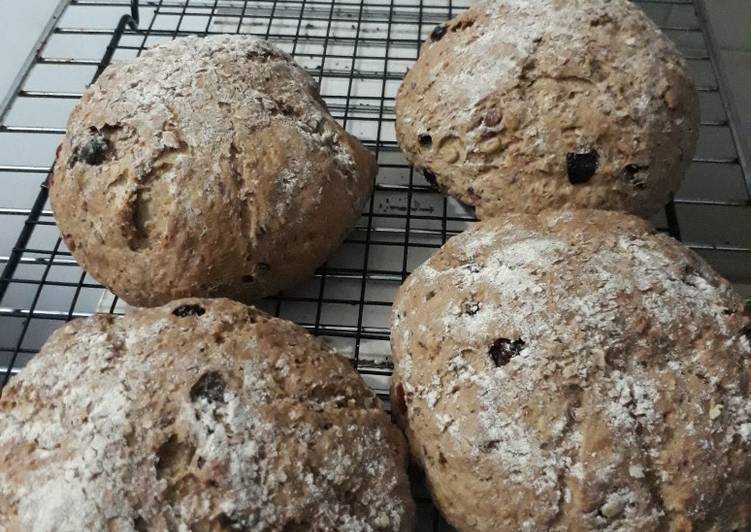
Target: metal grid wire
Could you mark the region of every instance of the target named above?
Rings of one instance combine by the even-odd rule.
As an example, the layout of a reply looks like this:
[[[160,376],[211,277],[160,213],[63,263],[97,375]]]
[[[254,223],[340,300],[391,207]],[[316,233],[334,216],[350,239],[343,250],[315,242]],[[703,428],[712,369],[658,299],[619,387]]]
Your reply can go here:
[[[335,118],[377,154],[380,167],[375,193],[355,229],[340,250],[302,286],[263,301],[259,306],[278,316],[293,320],[326,339],[352,359],[356,368],[383,397],[391,370],[388,340],[388,315],[395,290],[410,271],[473,220],[471,212],[432,189],[406,162],[398,149],[394,132],[394,96],[405,71],[415,60],[419,46],[433,27],[467,7],[467,0],[294,0],[164,0],[143,2],[138,13],[127,0],[96,1],[62,0],[6,100],[0,104],[0,230],[0,267],[0,388],[21,369],[53,330],[68,320],[101,311],[120,312],[122,305],[79,268],[61,241],[48,205],[45,181],[64,130],[66,117],[84,89],[111,60],[137,56],[148,46],[186,34],[249,33],[268,39],[289,53],[316,78]],[[638,3],[678,45],[686,57],[700,93],[702,116],[698,153],[679,194],[653,222],[698,251],[747,295],[751,292],[751,173],[720,72],[716,68],[712,36],[705,24],[700,0],[643,0]],[[423,489],[418,487],[421,529],[436,530],[443,528]]]

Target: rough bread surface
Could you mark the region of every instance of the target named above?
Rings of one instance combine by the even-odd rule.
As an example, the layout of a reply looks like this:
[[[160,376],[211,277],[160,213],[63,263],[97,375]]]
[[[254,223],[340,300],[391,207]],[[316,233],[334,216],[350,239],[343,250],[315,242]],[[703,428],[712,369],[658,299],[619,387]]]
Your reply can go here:
[[[406,473],[407,444],[378,401],[347,360],[297,326],[228,300],[186,299],[159,308],[134,310],[124,318],[104,315],[72,322],[54,333],[38,356],[4,389],[0,403],[0,528],[3,532],[106,531],[177,531],[214,532],[243,530],[264,531],[409,531],[414,526],[414,509]]]
[[[749,391],[751,322],[740,296],[697,255],[636,217],[615,212],[584,210],[533,215],[519,213],[478,223],[449,242],[406,280],[395,301],[391,340],[395,367],[391,394],[415,459],[423,466],[436,502],[448,520],[461,531],[730,531],[751,530],[751,400]]]
[[[396,134],[410,161],[450,194],[474,208],[480,219],[510,211],[533,212],[563,207],[623,210],[649,216],[658,210],[676,190],[693,155],[698,135],[698,99],[684,62],[674,46],[637,6],[626,0],[493,0],[479,3],[433,31],[424,44],[419,59],[406,76],[396,97]]]
[[[297,283],[311,273],[336,248],[353,225],[372,189],[377,168],[373,155],[334,121],[319,95],[316,83],[286,54],[267,43],[249,36],[223,35],[204,38],[186,37],[155,46],[138,58],[112,64],[86,92],[71,114],[50,182],[51,203],[65,243],[84,269],[133,306],[153,306],[186,296],[227,296],[247,302]]]

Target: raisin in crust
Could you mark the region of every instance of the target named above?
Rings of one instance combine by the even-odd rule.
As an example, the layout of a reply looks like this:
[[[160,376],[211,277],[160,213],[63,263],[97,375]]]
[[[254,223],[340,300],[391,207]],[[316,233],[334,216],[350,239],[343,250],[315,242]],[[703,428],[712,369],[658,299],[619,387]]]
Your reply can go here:
[[[742,298],[697,255],[636,217],[616,212],[584,210],[533,215],[519,213],[478,223],[449,242],[406,280],[395,301],[391,339],[395,367],[392,394],[401,425],[405,427],[413,456],[424,469],[439,509],[461,531],[724,531],[751,530],[751,398],[749,393],[751,320],[744,311]]]
[[[534,213],[556,208],[597,208],[628,211],[646,216],[655,213],[678,187],[693,155],[698,135],[698,99],[683,60],[669,39],[629,0],[495,0],[478,4],[434,31],[424,43],[419,59],[404,79],[396,98],[396,132],[401,147],[415,166],[431,171],[439,187],[474,208],[480,219],[511,211]]]
[[[339,244],[355,222],[371,192],[377,167],[373,155],[334,121],[320,97],[316,83],[287,54],[251,36],[185,37],[154,47],[135,59],[112,64],[86,92],[70,116],[50,184],[51,203],[63,238],[76,260],[94,277],[133,306],[153,306],[186,296],[226,296],[247,302],[295,284],[313,272]]]
[[[4,389],[0,401],[0,530],[37,532],[98,530],[121,531],[193,530],[198,532],[245,531],[408,531],[414,528],[414,509],[406,473],[407,444],[378,401],[347,360],[297,326],[232,301],[189,299],[158,308],[132,310],[123,318],[104,315],[72,322],[54,333],[38,356]]]

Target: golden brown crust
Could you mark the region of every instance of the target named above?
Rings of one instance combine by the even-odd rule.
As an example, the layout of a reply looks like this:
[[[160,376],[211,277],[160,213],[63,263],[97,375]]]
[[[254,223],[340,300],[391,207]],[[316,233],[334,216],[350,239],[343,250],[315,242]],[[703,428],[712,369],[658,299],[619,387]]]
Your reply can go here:
[[[395,366],[392,397],[400,414],[414,457],[424,467],[436,502],[449,521],[462,531],[602,530],[607,531],[731,531],[751,528],[751,344],[751,323],[740,296],[697,255],[636,217],[614,212],[584,210],[536,215],[516,214],[481,222],[450,241],[407,279],[395,300],[391,340]]]
[[[247,302],[302,281],[337,247],[356,220],[372,189],[377,167],[373,155],[334,121],[320,99],[315,82],[285,53],[251,36],[219,36],[203,38],[187,37],[157,46],[136,59],[111,65],[87,91],[71,115],[50,183],[51,204],[66,245],[87,271],[133,306],[152,306],[185,296],[228,296]]]
[[[216,532],[235,530],[292,531],[313,530],[368,531],[383,530],[408,531],[414,528],[414,509],[406,473],[406,443],[371,391],[344,358],[294,324],[228,300],[187,299],[154,309],[134,309],[125,317],[100,316],[72,322],[53,334],[42,350],[4,390],[0,402],[0,531],[185,530]]]
[[[401,146],[413,165],[430,170],[441,188],[474,208],[481,219],[512,211],[533,213],[556,208],[604,208],[651,215],[667,202],[669,194],[676,190],[693,155],[698,133],[698,100],[684,61],[666,36],[637,7],[627,0],[497,0],[478,3],[434,32],[423,45],[419,59],[405,77],[396,98],[396,133]]]

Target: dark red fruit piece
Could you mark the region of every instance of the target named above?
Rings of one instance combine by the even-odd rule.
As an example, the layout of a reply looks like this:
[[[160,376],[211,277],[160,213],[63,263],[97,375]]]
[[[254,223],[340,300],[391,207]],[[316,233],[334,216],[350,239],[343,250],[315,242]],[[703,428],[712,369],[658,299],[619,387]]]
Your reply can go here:
[[[498,448],[500,441],[498,440],[489,440],[481,444],[481,449],[482,451],[487,453],[492,451]]]
[[[432,31],[430,35],[430,37],[433,42],[437,42],[438,41],[446,34],[447,30],[445,26],[441,25],[435,27]]]
[[[175,308],[172,312],[172,314],[178,317],[196,316],[200,316],[205,313],[205,309],[199,305],[193,304],[188,304],[184,305],[181,305]]]
[[[217,372],[207,372],[199,378],[199,380],[190,388],[190,394],[191,402],[203,398],[210,402],[219,402],[224,403],[225,382],[221,375]]]
[[[107,141],[99,132],[93,134],[89,140],[79,147],[77,159],[89,165],[100,165],[104,160],[109,146]]]
[[[569,180],[573,185],[587,183],[596,172],[598,167],[599,155],[597,151],[593,149],[586,152],[571,152],[566,155],[566,166]]]
[[[489,127],[493,127],[497,125],[501,120],[501,116],[499,112],[494,109],[490,109],[492,110],[488,111],[484,118],[484,122],[485,126]]]
[[[519,354],[526,344],[523,340],[519,339],[513,341],[506,338],[498,338],[490,347],[488,353],[497,368],[498,367],[504,366],[509,363],[511,359]]]
[[[402,383],[397,383],[394,388],[395,402],[396,402],[395,407],[404,415],[407,411],[407,407],[405,397],[404,389]]]

